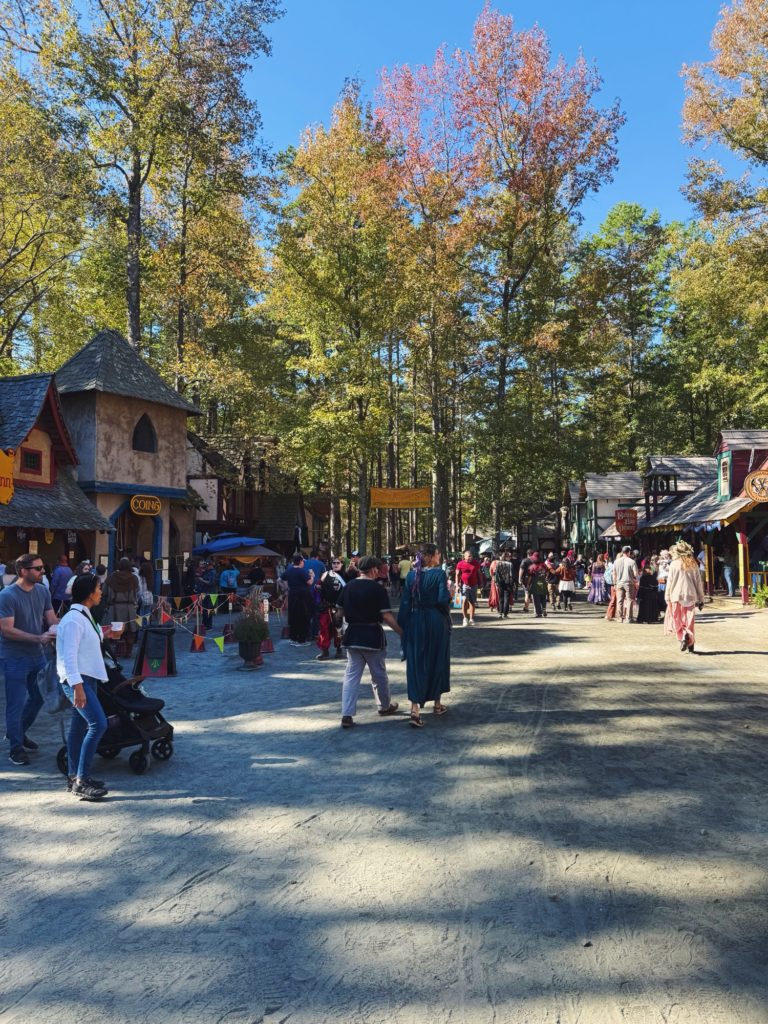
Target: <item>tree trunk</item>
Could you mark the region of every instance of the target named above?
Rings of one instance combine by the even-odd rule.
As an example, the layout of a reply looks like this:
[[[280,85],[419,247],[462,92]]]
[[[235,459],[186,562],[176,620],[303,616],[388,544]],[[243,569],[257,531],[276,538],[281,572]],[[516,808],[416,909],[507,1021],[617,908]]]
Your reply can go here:
[[[359,498],[358,521],[358,535],[357,548],[361,553],[366,552],[367,548],[366,543],[367,538],[368,516],[368,471],[367,462],[364,458],[359,461],[358,482]]]
[[[141,158],[139,152],[133,152],[131,173],[128,182],[127,239],[126,280],[126,294],[128,317],[128,341],[135,349],[139,350],[141,339],[140,293],[141,285],[141,249],[142,227],[141,213],[142,191],[142,175]]]

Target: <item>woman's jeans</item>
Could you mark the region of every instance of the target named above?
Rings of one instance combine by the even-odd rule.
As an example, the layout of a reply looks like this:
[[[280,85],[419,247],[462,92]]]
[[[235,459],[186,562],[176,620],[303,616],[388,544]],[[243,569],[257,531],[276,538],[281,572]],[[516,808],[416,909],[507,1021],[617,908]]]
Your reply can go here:
[[[82,779],[87,778],[99,743],[107,727],[107,720],[96,694],[97,681],[91,677],[83,676],[83,684],[86,696],[85,707],[78,709],[73,707],[71,721],[67,741],[68,773]],[[61,683],[68,700],[73,701],[74,689],[66,683]]]
[[[546,597],[532,590],[532,595],[536,616],[541,617],[546,614]]]
[[[723,567],[723,575],[726,587],[727,587],[729,597],[734,597],[733,567],[727,565]]]

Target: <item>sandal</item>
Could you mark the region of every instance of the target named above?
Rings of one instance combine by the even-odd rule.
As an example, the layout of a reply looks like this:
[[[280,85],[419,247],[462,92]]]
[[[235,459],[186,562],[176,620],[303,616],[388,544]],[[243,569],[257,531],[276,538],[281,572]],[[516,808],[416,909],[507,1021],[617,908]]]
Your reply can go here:
[[[424,724],[419,714],[414,713],[412,712],[410,716],[410,725],[415,728],[423,728]]]
[[[440,716],[448,712],[448,708],[440,703],[435,703],[433,710],[433,714]]]

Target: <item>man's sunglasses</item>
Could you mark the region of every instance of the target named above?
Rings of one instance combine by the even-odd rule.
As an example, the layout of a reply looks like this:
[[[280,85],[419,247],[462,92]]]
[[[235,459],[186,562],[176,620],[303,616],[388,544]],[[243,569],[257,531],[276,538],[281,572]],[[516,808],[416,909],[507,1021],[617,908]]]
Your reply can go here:
[[[30,570],[40,572],[44,571],[45,566],[41,564],[41,565],[30,566],[24,567]]]

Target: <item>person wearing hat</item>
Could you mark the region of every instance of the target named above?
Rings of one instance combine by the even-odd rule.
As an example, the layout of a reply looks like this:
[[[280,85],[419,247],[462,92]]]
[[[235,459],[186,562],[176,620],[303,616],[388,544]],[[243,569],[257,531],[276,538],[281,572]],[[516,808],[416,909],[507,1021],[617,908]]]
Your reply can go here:
[[[616,593],[616,617],[618,621],[625,623],[633,621],[633,604],[635,596],[638,573],[636,564],[631,554],[632,548],[628,545],[624,545],[622,550],[614,565],[613,576],[614,586]]]
[[[342,643],[347,652],[347,660],[342,692],[342,728],[351,728],[354,724],[359,689],[363,671],[367,667],[370,673],[373,691],[380,717],[396,714],[399,704],[391,702],[388,676],[386,668],[386,640],[382,620],[400,636],[402,631],[389,605],[389,598],[386,588],[380,586],[377,581],[381,561],[374,556],[364,556],[358,561],[359,577],[353,579],[344,587],[341,602],[347,626]]]
[[[681,540],[671,548],[672,559],[668,571],[665,595],[667,606],[664,622],[664,634],[675,635],[680,644],[681,651],[695,652],[695,610],[703,608],[705,597],[699,566],[691,545]]]
[[[345,581],[348,582],[361,576],[361,572],[359,568],[360,552],[356,550],[351,553],[350,560],[343,574]]]

